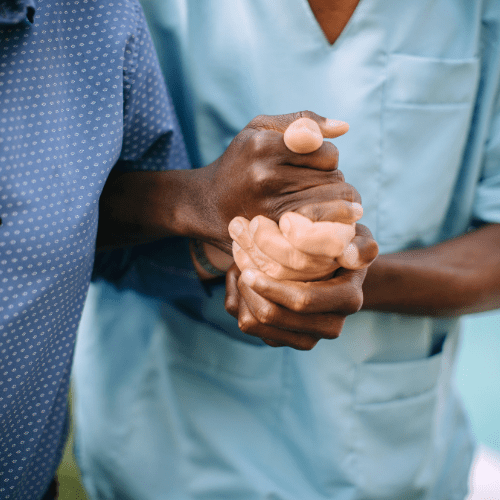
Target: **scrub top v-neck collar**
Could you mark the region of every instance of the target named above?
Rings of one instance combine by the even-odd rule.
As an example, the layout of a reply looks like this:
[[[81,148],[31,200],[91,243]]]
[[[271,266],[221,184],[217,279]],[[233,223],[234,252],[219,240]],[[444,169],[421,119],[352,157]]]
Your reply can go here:
[[[350,18],[336,39],[333,43],[329,41],[319,22],[314,13],[308,0],[300,0],[297,5],[301,4],[298,8],[302,11],[297,14],[306,17],[309,25],[312,26],[311,32],[316,39],[319,40],[326,50],[334,51],[338,49],[343,42],[345,38],[349,37],[349,33],[358,22],[360,17],[364,16],[364,10],[368,0],[359,0],[358,4],[354,10]]]

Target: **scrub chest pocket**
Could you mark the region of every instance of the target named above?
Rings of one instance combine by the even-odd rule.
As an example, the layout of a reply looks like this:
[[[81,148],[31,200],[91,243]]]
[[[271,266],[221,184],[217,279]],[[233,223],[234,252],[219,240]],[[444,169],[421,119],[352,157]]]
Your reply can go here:
[[[438,59],[400,54],[389,54],[382,117],[382,160],[380,180],[380,193],[377,223],[377,238],[380,245],[389,249],[405,247],[432,240],[443,224],[460,169],[471,121],[480,72],[479,60],[475,58],[462,60]]]

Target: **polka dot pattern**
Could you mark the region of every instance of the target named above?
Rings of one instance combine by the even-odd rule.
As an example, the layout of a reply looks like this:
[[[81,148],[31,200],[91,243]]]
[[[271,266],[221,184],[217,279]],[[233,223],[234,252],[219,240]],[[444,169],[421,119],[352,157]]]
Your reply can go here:
[[[0,175],[0,410],[0,499],[40,499],[54,475],[61,454],[66,418],[66,401],[75,335],[93,267],[99,196],[111,168],[130,170],[157,170],[189,167],[171,102],[167,94],[147,28],[138,2],[89,0],[21,2],[0,2]],[[11,25],[6,24],[6,17],[11,13]]]

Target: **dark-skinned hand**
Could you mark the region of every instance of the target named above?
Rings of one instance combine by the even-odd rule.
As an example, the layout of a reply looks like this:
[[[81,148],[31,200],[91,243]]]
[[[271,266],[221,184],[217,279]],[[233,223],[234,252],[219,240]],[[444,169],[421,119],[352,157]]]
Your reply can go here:
[[[127,165],[111,173],[103,190],[100,202],[98,249],[107,249],[153,241],[174,235],[197,239],[210,243],[230,255],[232,241],[227,227],[234,217],[241,216],[250,219],[259,214],[277,222],[285,212],[294,211],[305,205],[312,204],[318,205],[336,197],[350,201],[359,201],[359,196],[355,189],[345,183],[342,173],[337,170],[339,150],[326,140],[317,151],[309,154],[294,153],[287,148],[284,141],[284,133],[290,124],[300,117],[309,117],[317,123],[324,137],[334,138],[346,132],[347,123],[327,119],[308,111],[276,116],[260,116],[251,121],[234,139],[222,156],[209,165],[199,169],[129,172]]]
[[[305,205],[317,205],[337,197],[352,202],[360,202],[359,195],[354,188],[344,182],[344,178],[341,172],[337,170],[338,160],[338,149],[326,140],[317,151],[309,154],[300,154],[290,151],[284,143],[283,135],[289,125],[300,117],[308,117],[317,122],[324,137],[333,138],[345,132],[345,123],[326,119],[308,111],[278,116],[260,116],[251,121],[235,138],[221,157],[208,166],[198,170],[203,172],[209,198],[205,205],[211,210],[212,222],[211,231],[219,233],[208,241],[230,254],[232,241],[226,228],[235,216],[240,216],[250,219],[257,215],[262,215],[277,222],[285,212],[296,211]]]
[[[262,338],[270,347],[289,346],[296,349],[311,350],[321,338],[332,339],[339,336],[347,316],[356,312],[361,308],[363,301],[362,285],[368,268],[354,270],[338,269],[331,275],[320,281],[312,281],[306,282],[274,279],[257,269],[253,268],[245,269],[242,274],[234,264],[226,275],[226,310],[238,320],[242,332]],[[355,242],[359,252],[359,258],[368,264],[372,262],[378,253],[378,247],[369,230],[364,225],[356,224]],[[300,210],[314,220],[324,220],[327,204],[317,207],[304,208]],[[330,211],[330,217],[335,214]]]

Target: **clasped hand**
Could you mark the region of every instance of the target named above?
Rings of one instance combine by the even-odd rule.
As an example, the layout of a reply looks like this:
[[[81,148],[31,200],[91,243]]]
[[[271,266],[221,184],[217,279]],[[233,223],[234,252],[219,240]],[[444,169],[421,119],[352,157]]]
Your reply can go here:
[[[303,350],[313,349],[321,337],[331,339],[339,336],[347,316],[361,309],[363,299],[362,286],[368,267],[378,254],[378,247],[367,228],[356,223],[361,218],[362,210],[357,193],[353,200],[352,187],[345,184],[342,174],[338,171],[339,177],[333,200],[306,206],[280,216],[279,225],[272,220],[260,215],[250,221],[243,217],[234,217],[229,226],[229,232],[233,240],[233,255],[236,262],[226,274],[226,310],[238,319],[239,327],[243,332],[260,337],[271,347],[288,346]],[[342,184],[349,187],[347,197],[342,196]],[[285,136],[285,142],[290,146]]]
[[[367,228],[361,224],[342,223],[354,232],[351,240],[348,230],[339,231],[336,244],[317,246],[310,240],[314,253],[298,249],[307,241],[302,239],[299,231],[278,234],[280,227],[268,219],[259,216],[250,223],[240,218],[233,220],[229,228],[233,238],[235,264],[229,270],[226,277],[226,310],[238,319],[239,327],[245,333],[260,337],[270,346],[288,346],[303,350],[312,349],[321,338],[333,339],[339,336],[347,316],[356,312],[361,308],[363,300],[362,285],[369,265],[378,254],[378,247]],[[338,201],[329,202],[330,217],[335,214],[336,208],[340,219],[350,213],[352,222],[359,218],[359,205]],[[312,211],[303,208],[311,217]]]

